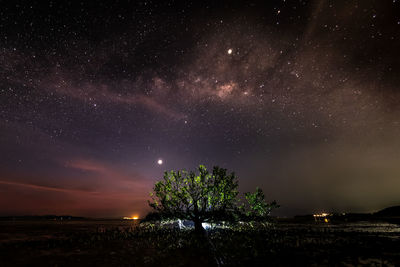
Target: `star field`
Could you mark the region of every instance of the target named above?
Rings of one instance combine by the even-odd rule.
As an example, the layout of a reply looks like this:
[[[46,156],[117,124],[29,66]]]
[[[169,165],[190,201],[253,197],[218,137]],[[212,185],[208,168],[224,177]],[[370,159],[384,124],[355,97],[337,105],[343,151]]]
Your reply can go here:
[[[113,3],[40,1],[12,1],[0,7],[0,183],[0,215],[66,213],[74,215],[110,217],[128,215],[134,212],[144,215],[148,209],[146,200],[154,182],[160,178],[164,169],[192,169],[199,164],[218,165],[238,173],[242,191],[254,190],[255,186],[262,187],[268,198],[277,200],[283,206],[278,212],[282,215],[319,211],[372,211],[398,202],[400,131],[399,87],[400,59],[397,55],[400,44],[400,1],[282,1],[205,2],[151,1],[117,1]]]

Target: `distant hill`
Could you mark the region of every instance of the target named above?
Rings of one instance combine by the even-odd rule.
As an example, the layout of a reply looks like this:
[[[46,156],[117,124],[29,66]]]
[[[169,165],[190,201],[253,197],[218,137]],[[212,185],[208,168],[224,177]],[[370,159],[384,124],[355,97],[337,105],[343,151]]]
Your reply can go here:
[[[6,221],[15,220],[19,221],[24,220],[30,220],[34,221],[39,220],[84,220],[88,218],[65,215],[60,216],[56,215],[44,215],[40,216],[32,215],[28,215],[26,216],[4,216],[0,217],[0,221]]]
[[[381,210],[373,214],[376,216],[391,217],[400,217],[400,206],[392,206],[394,207],[389,207]]]

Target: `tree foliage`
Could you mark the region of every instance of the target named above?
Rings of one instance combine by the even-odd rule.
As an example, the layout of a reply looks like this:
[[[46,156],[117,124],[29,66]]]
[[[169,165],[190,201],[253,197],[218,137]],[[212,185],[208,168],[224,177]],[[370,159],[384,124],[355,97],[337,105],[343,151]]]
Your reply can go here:
[[[204,165],[200,165],[196,173],[192,171],[188,172],[184,170],[165,172],[162,180],[156,183],[151,194],[152,200],[148,203],[156,212],[159,218],[169,219],[174,218],[193,221],[195,225],[196,230],[202,230],[202,222],[229,221],[237,221],[243,214],[241,207],[246,207],[250,210],[245,214],[248,217],[260,218],[269,214],[271,207],[266,204],[264,199],[264,195],[259,187],[255,194],[246,193],[246,197],[248,205],[239,206],[238,193],[238,183],[236,175],[233,173],[228,174],[226,169],[215,166],[210,173]],[[153,212],[152,217],[156,216]]]
[[[248,220],[257,220],[255,221],[265,220],[269,216],[271,211],[275,208],[278,208],[279,206],[276,202],[276,201],[269,203],[266,202],[264,193],[263,192],[258,186],[253,194],[249,192],[245,193],[245,198],[247,202],[246,208],[244,213]]]

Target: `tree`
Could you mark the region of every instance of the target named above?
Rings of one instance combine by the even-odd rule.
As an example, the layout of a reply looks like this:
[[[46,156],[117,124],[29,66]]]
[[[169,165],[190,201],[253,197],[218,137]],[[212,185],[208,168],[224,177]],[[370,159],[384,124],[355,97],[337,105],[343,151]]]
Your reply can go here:
[[[244,213],[248,220],[262,221],[268,218],[272,209],[277,208],[280,206],[274,201],[268,204],[265,200],[265,196],[262,190],[258,186],[253,194],[249,192],[245,193],[245,198],[247,201],[247,207],[243,207],[247,210]]]
[[[212,222],[218,220],[225,220],[233,218],[237,209],[238,182],[234,173],[228,174],[226,169],[215,166],[211,174],[204,165],[198,166],[198,173],[183,171],[185,170],[165,172],[163,179],[155,184],[154,191],[151,195],[153,201],[148,204],[165,218],[174,218],[193,221],[197,232],[201,232],[204,230],[202,226],[202,222]]]
[[[146,217],[147,220],[174,219],[190,220],[194,222],[196,232],[203,232],[202,222],[207,222],[226,221],[237,222],[238,220],[255,221],[263,221],[267,220],[272,209],[279,207],[275,201],[267,204],[263,191],[257,187],[255,193],[245,193],[246,204],[238,200],[238,183],[237,178],[234,173],[228,174],[226,169],[215,166],[210,174],[204,165],[198,166],[198,174],[192,171],[188,172],[184,170],[165,172],[162,180],[155,183],[149,204],[155,211]]]

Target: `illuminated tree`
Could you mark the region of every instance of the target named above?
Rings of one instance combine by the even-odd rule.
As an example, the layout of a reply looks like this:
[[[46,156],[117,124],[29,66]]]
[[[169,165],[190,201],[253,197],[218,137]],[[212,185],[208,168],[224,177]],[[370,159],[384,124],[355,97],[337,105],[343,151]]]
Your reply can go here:
[[[202,223],[224,221],[237,222],[238,220],[251,221],[264,221],[268,219],[272,209],[279,207],[275,201],[267,204],[263,191],[257,187],[255,193],[245,193],[246,202],[244,203],[238,200],[238,185],[237,178],[234,173],[228,174],[226,169],[215,166],[210,174],[204,165],[198,166],[198,174],[192,171],[188,172],[184,170],[165,172],[162,180],[156,183],[151,194],[152,200],[148,203],[156,211],[148,214],[146,220],[178,219],[194,221],[195,230],[199,232],[203,231]]]
[[[250,193],[250,192],[245,193],[245,198],[247,201],[247,205],[244,207],[245,211],[245,215],[247,218],[247,220],[251,220],[260,221],[264,220],[268,218],[272,209],[277,208],[280,206],[274,201],[268,204],[265,200],[265,196],[262,190],[263,189],[261,189],[257,187],[255,192],[254,193]]]
[[[201,165],[198,168],[198,173],[183,171],[175,171],[165,172],[163,179],[155,184],[154,191],[151,195],[153,201],[148,204],[153,208],[163,217],[174,218],[193,221],[195,226],[195,230],[199,232],[203,231],[202,222],[211,222],[219,220],[226,220],[234,218],[237,207],[238,184],[237,179],[234,173],[228,174],[226,169],[216,166],[211,173],[207,170],[205,166]]]

